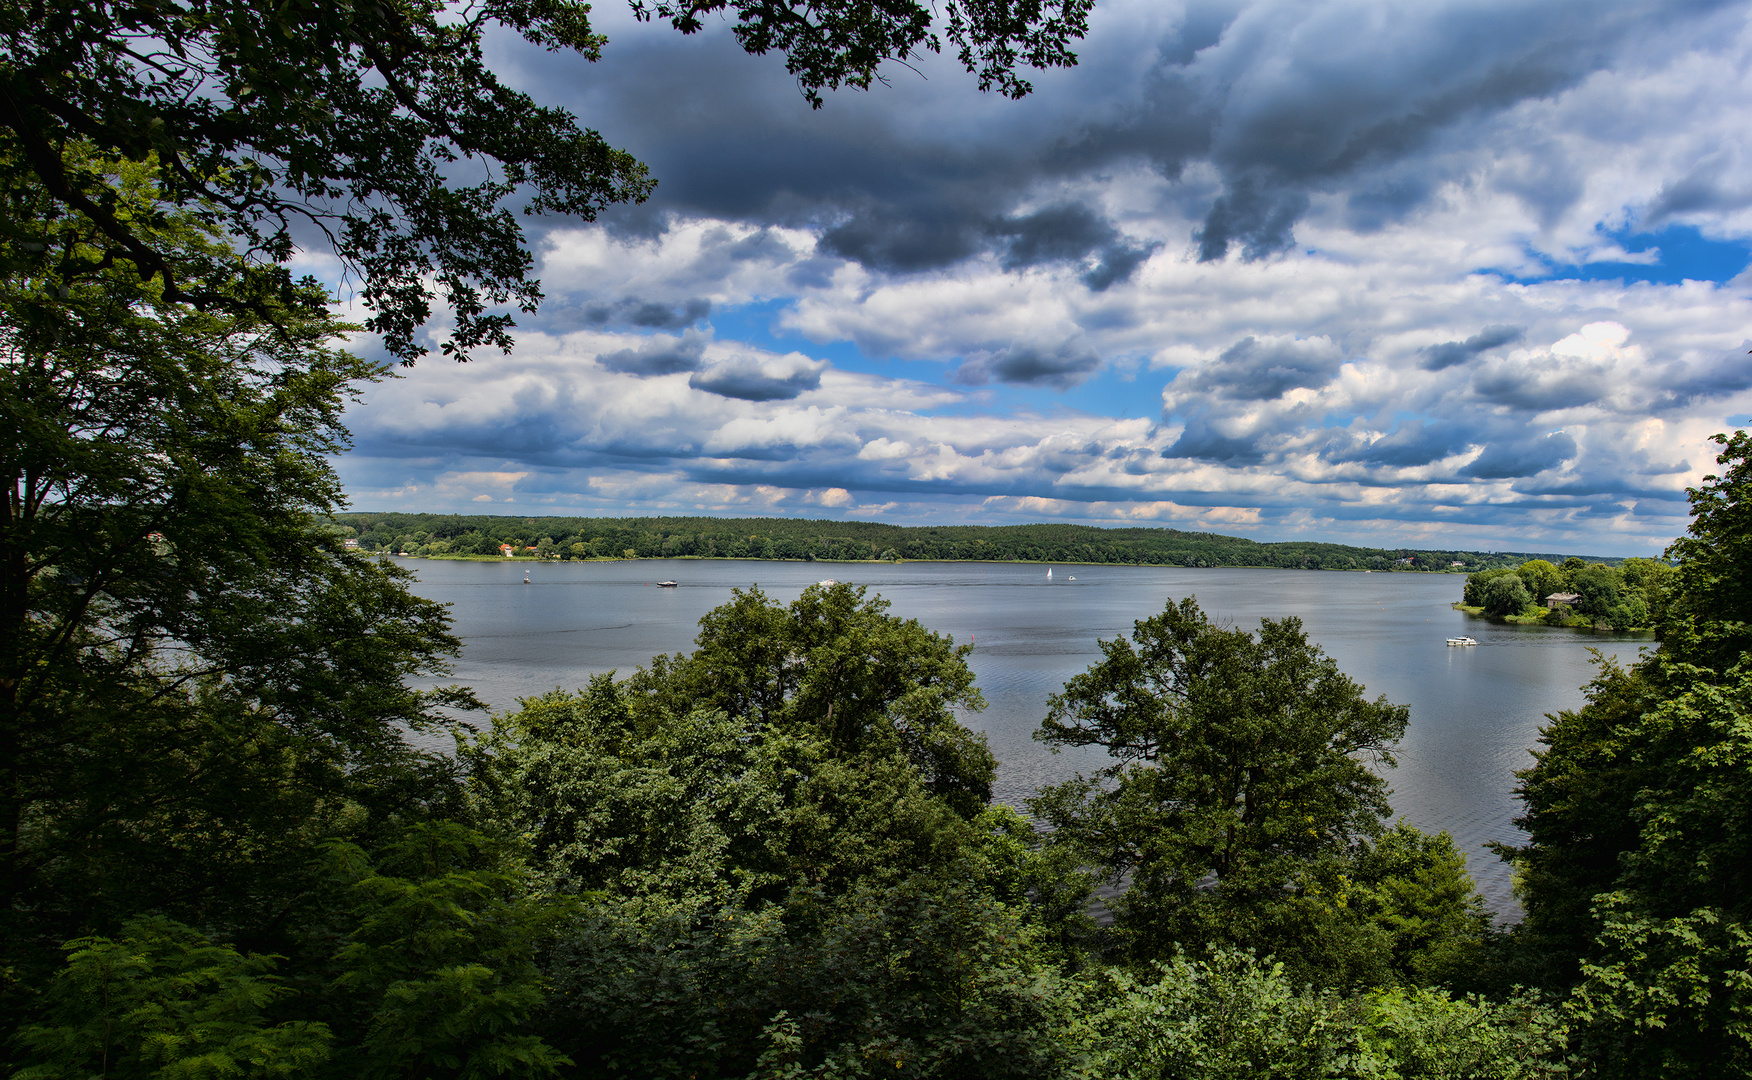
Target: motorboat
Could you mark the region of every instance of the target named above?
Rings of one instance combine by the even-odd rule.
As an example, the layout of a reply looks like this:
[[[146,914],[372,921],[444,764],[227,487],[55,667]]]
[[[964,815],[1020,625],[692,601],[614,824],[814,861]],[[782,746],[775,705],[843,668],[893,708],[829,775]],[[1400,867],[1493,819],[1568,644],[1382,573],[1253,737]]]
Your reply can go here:
[[[656,583],[659,587],[668,588],[674,588],[678,587],[678,582],[674,580],[664,580]]]
[[[1447,646],[1475,646],[1478,644],[1477,640],[1471,637],[1450,637],[1446,639]]]

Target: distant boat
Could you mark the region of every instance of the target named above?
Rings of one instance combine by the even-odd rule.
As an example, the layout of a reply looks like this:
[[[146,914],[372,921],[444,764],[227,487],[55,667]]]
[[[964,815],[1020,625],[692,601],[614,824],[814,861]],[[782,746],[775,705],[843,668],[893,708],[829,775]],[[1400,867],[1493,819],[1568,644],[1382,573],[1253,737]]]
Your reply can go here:
[[[1052,578],[1053,574],[1052,568],[1049,567],[1048,574],[1047,572],[1047,577],[1049,580]]]
[[[678,587],[678,582],[674,580],[666,580],[657,582],[658,587],[671,588]]]
[[[1450,637],[1445,640],[1448,646],[1476,646],[1478,643],[1475,638],[1467,637]]]
[[[824,579],[816,583],[820,587],[829,588],[838,584],[835,579]]]
[[[523,584],[527,585],[531,583],[528,571],[526,571],[525,577],[523,580]]]

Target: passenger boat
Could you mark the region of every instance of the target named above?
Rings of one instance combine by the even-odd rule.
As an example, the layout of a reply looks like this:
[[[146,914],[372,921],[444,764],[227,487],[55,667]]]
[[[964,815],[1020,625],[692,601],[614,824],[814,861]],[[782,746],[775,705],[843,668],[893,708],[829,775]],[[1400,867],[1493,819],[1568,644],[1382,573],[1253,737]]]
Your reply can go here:
[[[1449,646],[1476,646],[1478,643],[1475,638],[1467,637],[1450,637],[1445,640]]]

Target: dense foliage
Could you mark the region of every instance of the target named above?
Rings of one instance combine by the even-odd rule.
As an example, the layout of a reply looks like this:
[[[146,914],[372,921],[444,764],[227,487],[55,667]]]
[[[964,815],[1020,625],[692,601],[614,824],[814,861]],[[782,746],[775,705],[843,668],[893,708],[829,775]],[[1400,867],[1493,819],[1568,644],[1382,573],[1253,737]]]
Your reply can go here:
[[[1393,748],[1409,717],[1406,708],[1366,697],[1302,632],[1299,620],[1263,621],[1258,634],[1213,624],[1190,598],[1137,625],[1131,638],[1100,642],[1105,658],[1054,696],[1037,737],[1054,745],[1103,747],[1116,763],[1097,774],[1044,790],[1030,805],[1053,828],[1052,841],[1126,890],[1117,900],[1112,946],[1131,959],[1160,959],[1221,943],[1276,954],[1298,981],[1345,987],[1450,977],[1489,925],[1449,838],[1425,836],[1403,824],[1383,836],[1387,785],[1377,769],[1394,765]]]
[[[1719,436],[1723,471],[1692,491],[1693,525],[1667,552],[1677,563],[1676,584],[1660,625],[1661,647],[1627,668],[1603,663],[1583,708],[1554,717],[1534,767],[1521,774],[1528,844],[1505,852],[1520,872],[1527,914],[1523,947],[1552,984],[1574,988],[1570,1008],[1581,1027],[1581,1040],[1606,1075],[1633,1077],[1746,1075],[1752,1059],[1752,830],[1752,599],[1747,520],[1752,473],[1752,436]]]
[[[337,524],[356,532],[361,549],[420,555],[498,555],[505,544],[518,556],[557,558],[746,558],[844,560],[909,559],[1098,563],[1200,567],[1232,566],[1307,569],[1442,572],[1517,565],[1530,557],[1524,554],[1365,548],[1307,541],[1262,543],[1227,535],[1156,528],[1104,528],[1067,524],[1034,524],[1014,526],[897,526],[874,522],[789,519],[508,517],[354,512],[336,515]]]
[[[440,676],[454,643],[441,607],[410,595],[397,568],[344,553],[323,519],[340,499],[328,457],[345,443],[338,416],[351,388],[374,377],[373,367],[330,346],[345,326],[293,306],[268,321],[165,303],[162,288],[125,263],[105,265],[88,245],[93,226],[76,215],[55,219],[47,202],[37,225],[58,253],[50,270],[0,278],[0,464],[8,479],[0,532],[0,941],[7,963],[35,964],[43,943],[119,926],[122,919],[148,913],[223,926],[252,948],[286,948],[288,927],[322,891],[309,854],[320,841],[371,837],[399,812],[451,798],[453,761],[411,751],[402,734],[445,724],[438,707],[470,704],[467,694],[414,689],[411,678]],[[164,225],[157,244],[225,259],[223,244],[192,222]]]

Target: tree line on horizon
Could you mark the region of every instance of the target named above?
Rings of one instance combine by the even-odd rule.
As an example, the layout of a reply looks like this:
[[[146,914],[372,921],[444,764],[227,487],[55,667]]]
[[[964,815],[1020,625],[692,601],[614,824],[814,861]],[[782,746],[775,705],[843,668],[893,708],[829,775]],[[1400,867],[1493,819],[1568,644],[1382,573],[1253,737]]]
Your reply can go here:
[[[996,526],[962,525],[901,526],[884,523],[822,519],[677,517],[613,518],[417,514],[350,511],[332,515],[336,525],[352,531],[362,549],[421,556],[498,555],[505,544],[521,555],[553,559],[698,557],[854,561],[873,560],[1002,561],[1337,570],[1464,572],[1515,567],[1531,559],[1563,560],[1563,556],[1522,553],[1370,548],[1308,541],[1260,542],[1229,535],[1149,527],[1100,527],[1063,523]]]

